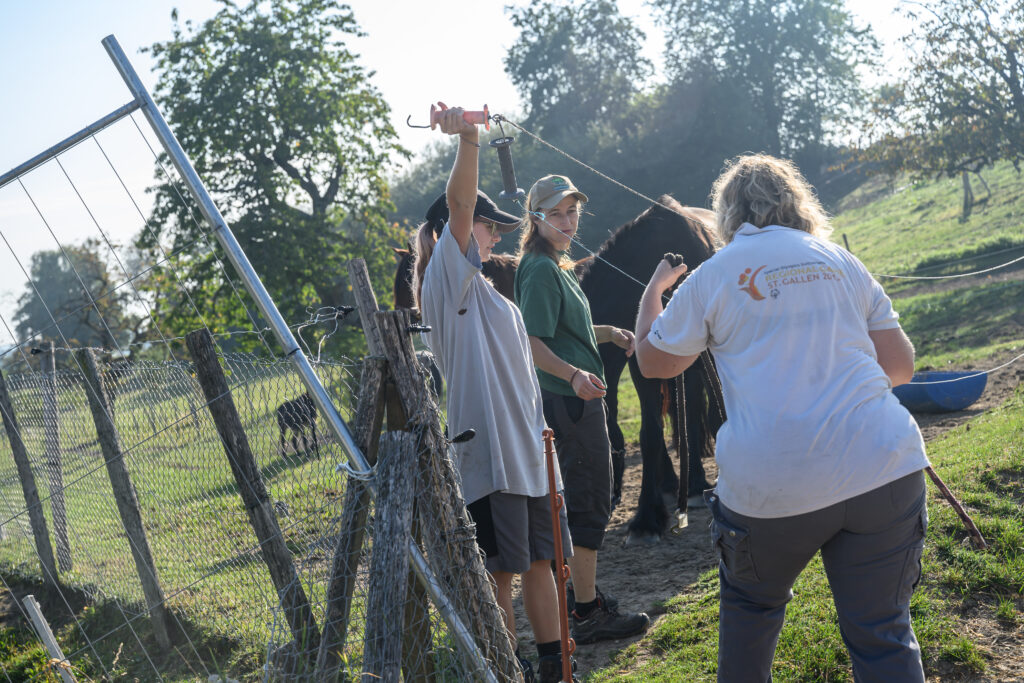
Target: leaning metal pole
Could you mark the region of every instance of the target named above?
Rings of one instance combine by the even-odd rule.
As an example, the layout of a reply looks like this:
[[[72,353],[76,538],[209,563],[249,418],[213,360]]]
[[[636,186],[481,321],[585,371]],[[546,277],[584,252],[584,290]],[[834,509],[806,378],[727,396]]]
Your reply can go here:
[[[369,473],[370,467],[350,431],[319,380],[288,326],[205,187],[182,148],[114,36],[110,35],[103,39],[102,43],[123,79],[211,227],[214,235],[270,326],[286,355],[295,365],[302,380],[335,436],[359,471]],[[474,642],[472,635],[459,616],[414,541],[410,541],[408,549],[409,560],[414,572],[448,625],[463,652],[490,681],[498,681]]]

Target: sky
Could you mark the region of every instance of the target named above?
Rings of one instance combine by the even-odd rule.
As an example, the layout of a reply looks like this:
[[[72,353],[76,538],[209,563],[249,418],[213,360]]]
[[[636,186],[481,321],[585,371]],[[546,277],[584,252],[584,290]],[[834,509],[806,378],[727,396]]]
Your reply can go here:
[[[9,170],[130,101],[129,94],[99,41],[113,33],[150,91],[157,81],[150,55],[139,53],[140,48],[171,38],[171,10],[177,7],[179,19],[202,23],[222,7],[213,0],[0,0],[0,174]],[[372,81],[392,108],[392,120],[403,144],[414,153],[427,147],[440,133],[406,128],[405,117],[424,123],[431,103],[439,100],[477,110],[487,103],[492,113],[516,113],[520,100],[503,69],[502,58],[518,35],[503,8],[514,0],[355,0],[349,3],[366,36],[349,43],[363,66],[374,72]],[[9,324],[18,297],[27,287],[23,272],[35,251],[100,235],[100,227],[116,247],[142,228],[149,205],[144,189],[153,182],[153,157],[132,121],[123,121],[98,136],[99,144],[85,143],[60,158],[64,169],[52,162],[24,177],[24,187],[16,183],[0,189],[0,316]],[[886,61],[899,63],[899,39],[907,23],[892,13],[897,1],[853,0],[849,3],[859,21],[870,25],[886,47]],[[633,18],[648,36],[645,55],[659,66],[663,40],[643,0],[619,0],[620,11]],[[0,345],[7,345],[9,336],[0,324]],[[442,62],[458,64],[458,68],[439,68]]]

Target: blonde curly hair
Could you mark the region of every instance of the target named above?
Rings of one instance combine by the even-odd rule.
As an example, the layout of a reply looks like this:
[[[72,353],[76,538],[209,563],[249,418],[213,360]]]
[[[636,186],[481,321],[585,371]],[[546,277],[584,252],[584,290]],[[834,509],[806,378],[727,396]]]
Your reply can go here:
[[[712,201],[719,233],[725,243],[731,242],[742,223],[750,223],[759,229],[772,224],[804,231],[825,239],[833,232],[828,217],[811,186],[793,162],[762,154],[740,156],[727,163],[726,169],[715,182],[712,191]]]

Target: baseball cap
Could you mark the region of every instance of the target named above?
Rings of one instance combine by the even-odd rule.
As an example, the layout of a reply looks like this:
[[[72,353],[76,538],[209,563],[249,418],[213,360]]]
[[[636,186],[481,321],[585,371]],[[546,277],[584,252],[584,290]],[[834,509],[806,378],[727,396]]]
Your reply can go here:
[[[496,204],[483,192],[478,189],[476,204],[474,210],[474,216],[485,220],[494,222],[501,233],[509,233],[516,229],[520,220],[518,217],[500,210]],[[449,211],[446,200],[446,194],[442,193],[432,204],[428,209],[425,218],[436,225],[441,226],[449,219]]]
[[[583,202],[588,202],[588,197],[577,189],[569,178],[557,175],[547,175],[534,183],[529,194],[529,206],[535,210],[544,210],[552,208],[568,196],[573,195]]]

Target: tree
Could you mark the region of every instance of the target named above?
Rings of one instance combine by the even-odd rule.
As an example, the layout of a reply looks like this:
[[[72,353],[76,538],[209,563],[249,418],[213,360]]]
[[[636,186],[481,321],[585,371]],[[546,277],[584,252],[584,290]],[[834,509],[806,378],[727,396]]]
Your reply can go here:
[[[130,352],[134,347],[128,346],[144,339],[148,331],[148,318],[136,309],[132,288],[121,286],[125,278],[116,276],[103,256],[106,249],[98,240],[91,239],[80,245],[64,245],[61,249],[37,252],[31,257],[30,270],[31,282],[19,298],[13,320],[18,338],[24,340],[32,339],[35,344],[51,339],[58,345],[89,346]]]
[[[723,83],[741,94],[731,106],[755,111],[761,121],[762,149],[770,154],[796,156],[835,141],[853,119],[863,95],[857,71],[858,67],[869,62],[878,47],[869,29],[857,27],[841,0],[651,0],[666,30],[666,67],[671,80],[688,79],[695,72]]]
[[[528,106],[528,121],[550,133],[561,130],[579,130],[594,122],[617,118],[629,108],[632,98],[652,73],[651,63],[640,55],[644,36],[629,18],[623,17],[612,0],[588,0],[574,4],[547,0],[539,4],[507,8],[512,22],[521,32],[505,59],[505,70]]]
[[[382,264],[392,267],[386,246],[395,231],[384,215],[391,209],[384,173],[394,154],[405,154],[388,119],[389,109],[344,41],[347,37],[361,34],[350,9],[334,0],[268,0],[239,9],[229,0],[221,0],[225,8],[203,25],[180,27],[175,14],[172,40],[151,46],[160,76],[155,96],[178,138],[285,317],[294,321],[310,305],[338,305],[348,298],[344,264],[353,255],[366,256],[378,287],[388,283]],[[192,298],[205,320],[222,328],[252,327],[218,261],[224,258],[196,218],[198,212],[179,197],[180,187],[168,182],[158,187],[150,229],[137,242],[155,257],[174,254],[153,280],[171,328],[180,332],[200,326],[200,315],[187,301]]]
[[[1024,3],[1001,0],[940,0],[908,4],[902,11],[916,23],[913,33],[906,38],[911,64],[904,81],[881,88],[874,99],[873,116],[866,130],[876,141],[867,156],[887,172],[905,170],[918,178],[963,176],[965,197],[963,219],[969,214],[973,196],[968,177],[1001,160],[1009,160],[1019,172],[1024,155],[1024,56],[1021,36],[1024,32]]]

